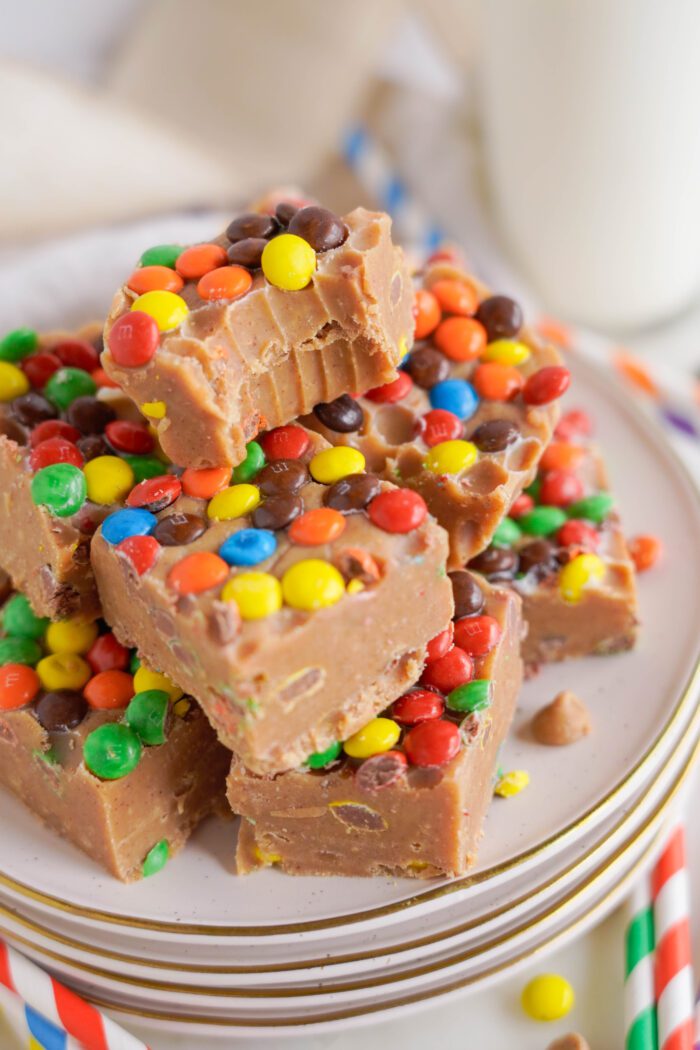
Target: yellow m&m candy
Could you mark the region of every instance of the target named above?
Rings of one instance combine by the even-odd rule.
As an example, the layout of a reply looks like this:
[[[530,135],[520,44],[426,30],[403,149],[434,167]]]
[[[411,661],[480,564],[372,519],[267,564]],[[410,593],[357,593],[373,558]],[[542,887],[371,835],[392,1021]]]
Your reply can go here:
[[[342,747],[350,757],[362,759],[391,750],[398,741],[400,734],[400,726],[391,719],[380,717],[374,719],[347,740]]]
[[[152,670],[142,663],[134,674],[133,683],[134,693],[136,694],[150,690],[159,690],[167,693],[173,703],[183,697],[183,690],[172,681],[167,675]]]
[[[565,978],[557,974],[542,974],[532,979],[525,987],[522,993],[521,1000],[523,1009],[532,1019],[540,1021],[553,1021],[562,1018],[568,1014],[574,1005],[575,999],[573,988]]]
[[[260,490],[255,486],[244,482],[236,485],[225,488],[211,499],[207,508],[207,515],[214,520],[228,520],[244,516],[252,512],[258,505],[260,501]]]
[[[61,653],[84,654],[90,649],[98,634],[98,626],[94,623],[80,623],[74,620],[52,622],[48,627],[45,636],[47,648],[53,653]]]
[[[167,331],[175,328],[181,324],[189,313],[189,309],[184,299],[175,293],[162,290],[153,290],[139,296],[132,304],[131,310],[146,313],[154,319],[160,332]]]
[[[464,440],[456,439],[442,442],[432,447],[428,453],[424,462],[425,468],[437,474],[451,475],[458,474],[472,466],[478,456],[478,450],[474,444]]]
[[[264,275],[271,284],[283,290],[299,290],[307,286],[316,268],[316,253],[309,243],[297,235],[286,233],[275,237],[267,243],[262,253],[261,264]]]
[[[365,469],[365,458],[363,454],[354,448],[346,447],[334,447],[318,453],[311,459],[309,466],[310,473],[315,480],[321,483],[330,485],[351,474],[363,473]]]
[[[527,770],[513,770],[502,775],[499,779],[494,790],[497,795],[504,798],[508,798],[513,797],[518,794],[528,786],[530,782],[530,778]]]
[[[30,385],[25,373],[13,363],[0,360],[0,402],[6,402],[11,400],[28,392]]]
[[[283,598],[288,606],[303,611],[312,611],[334,605],[345,594],[345,582],[339,571],[331,563],[318,559],[308,559],[296,563],[285,572],[281,580]]]
[[[525,362],[531,355],[530,349],[523,343],[514,340],[500,339],[488,344],[481,356],[481,360],[485,362],[494,362],[509,366],[516,366]]]
[[[154,401],[152,402],[145,402],[140,405],[140,409],[143,414],[153,419],[161,419],[165,417],[166,411],[166,403],[162,401]]]
[[[235,601],[243,620],[255,620],[264,618],[277,612],[282,607],[282,590],[279,580],[270,574],[262,572],[244,572],[235,576],[227,582],[221,593],[222,601]]]
[[[56,653],[45,657],[39,661],[35,668],[44,689],[48,691],[63,690],[81,690],[92,676],[92,671],[89,665],[81,656],[71,653]]]
[[[560,594],[565,601],[573,605],[581,600],[583,590],[590,581],[602,579],[605,573],[605,564],[599,556],[591,553],[585,553],[575,557],[562,568],[559,574],[558,583]]]
[[[107,505],[123,500],[134,486],[135,479],[133,470],[126,461],[116,456],[105,455],[96,457],[84,465],[84,471],[87,487],[87,495],[88,499],[98,504]]]

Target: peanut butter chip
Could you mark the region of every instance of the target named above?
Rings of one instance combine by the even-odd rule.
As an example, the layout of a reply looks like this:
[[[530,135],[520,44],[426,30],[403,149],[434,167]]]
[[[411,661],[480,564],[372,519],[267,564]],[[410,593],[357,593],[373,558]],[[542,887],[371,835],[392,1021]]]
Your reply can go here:
[[[556,1039],[548,1045],[547,1050],[590,1050],[589,1044],[583,1036],[577,1033],[570,1033]]]
[[[537,741],[548,746],[560,746],[572,744],[591,732],[592,726],[588,711],[582,700],[569,690],[565,690],[557,695],[552,702],[541,709],[534,717],[532,723],[533,732]]]

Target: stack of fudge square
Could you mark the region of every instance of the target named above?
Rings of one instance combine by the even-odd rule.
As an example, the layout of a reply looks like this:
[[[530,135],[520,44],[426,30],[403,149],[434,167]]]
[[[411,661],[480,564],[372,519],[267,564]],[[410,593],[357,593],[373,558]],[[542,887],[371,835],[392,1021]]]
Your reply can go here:
[[[560,412],[558,402],[571,379],[557,352],[527,329],[517,302],[486,290],[449,251],[439,252],[413,273],[392,238],[388,216],[358,208],[342,218],[315,204],[279,199],[270,206],[236,216],[221,237],[189,247],[162,244],[148,249],[115,297],[106,323],[69,334],[16,329],[0,341],[0,617],[0,781],[57,831],[125,881],[157,873],[208,813],[237,813],[237,871],[274,865],[291,874],[432,876],[461,874],[474,861],[501,745],[510,724],[525,666],[576,655],[620,651],[635,642],[635,577],[586,415]]]

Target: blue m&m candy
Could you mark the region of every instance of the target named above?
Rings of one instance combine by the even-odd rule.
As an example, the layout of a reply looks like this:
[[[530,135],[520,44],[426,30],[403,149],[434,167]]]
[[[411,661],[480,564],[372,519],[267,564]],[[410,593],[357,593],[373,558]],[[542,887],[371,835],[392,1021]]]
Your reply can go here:
[[[462,420],[472,417],[478,406],[479,399],[474,387],[465,380],[457,378],[451,378],[439,382],[430,389],[429,396],[432,408],[445,410],[451,412]]]
[[[277,548],[277,541],[273,532],[265,529],[249,528],[244,528],[229,536],[219,549],[218,553],[229,565],[244,566],[252,566],[260,563],[272,555]]]
[[[157,523],[157,516],[142,508],[127,508],[115,512],[106,517],[102,525],[102,535],[108,543],[116,545],[126,538],[139,535],[150,535]]]

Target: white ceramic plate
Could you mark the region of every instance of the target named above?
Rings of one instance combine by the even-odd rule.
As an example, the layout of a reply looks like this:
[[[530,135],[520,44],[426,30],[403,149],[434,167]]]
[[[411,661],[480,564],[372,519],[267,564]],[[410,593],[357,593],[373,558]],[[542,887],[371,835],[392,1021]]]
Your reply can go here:
[[[507,803],[496,801],[489,816],[479,864],[459,895],[468,900],[540,863],[618,808],[653,772],[682,729],[695,701],[688,690],[698,662],[700,550],[696,541],[700,526],[697,494],[660,432],[649,424],[611,377],[582,359],[575,359],[572,403],[585,407],[598,423],[598,436],[608,456],[612,480],[629,532],[650,531],[662,537],[667,553],[664,566],[640,580],[643,632],[635,653],[552,666],[525,686],[512,734],[503,749],[504,768],[527,768],[532,776],[529,790]],[[42,898],[34,903],[48,912],[67,908],[75,923],[131,931],[140,938],[147,927],[151,937],[233,938],[236,943],[323,941],[329,931],[359,934],[377,928],[383,936],[407,915],[404,902],[412,901],[412,914],[437,912],[456,903],[438,883],[407,880],[289,878],[271,869],[244,879],[232,878],[233,834],[228,826],[209,827],[156,878],[126,887],[107,876],[86,858],[27,818],[24,809],[2,795],[3,843],[0,870],[5,891],[23,897],[26,889]],[[538,746],[524,732],[533,712],[563,687],[574,687],[591,708],[597,731],[572,749],[549,749]]]

